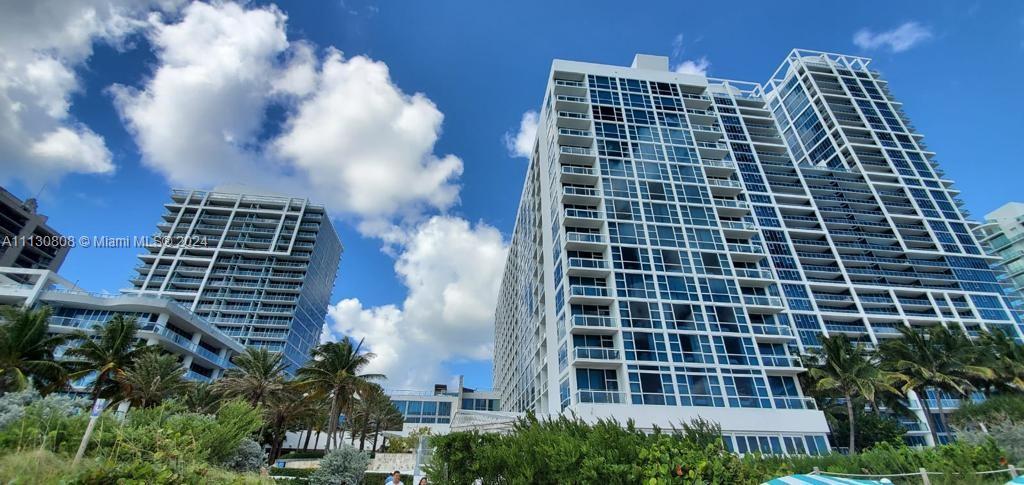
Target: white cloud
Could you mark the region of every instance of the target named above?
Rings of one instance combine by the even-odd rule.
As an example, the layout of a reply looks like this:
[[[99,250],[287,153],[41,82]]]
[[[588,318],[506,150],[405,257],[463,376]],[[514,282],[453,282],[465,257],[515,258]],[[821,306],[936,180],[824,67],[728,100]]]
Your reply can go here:
[[[517,157],[529,158],[532,154],[538,128],[539,116],[536,111],[531,110],[524,113],[521,119],[519,128],[516,133],[506,132],[504,136],[504,142],[510,156]]]
[[[70,113],[71,96],[81,88],[75,70],[91,56],[94,43],[101,42],[119,46],[126,37],[146,24],[143,20],[154,7],[173,12],[177,2],[154,2],[119,0],[37,0],[3,2],[0,20],[0,184],[15,180],[32,185],[40,185],[71,173],[103,174],[114,171],[111,154],[103,139],[88,127],[74,120]]]
[[[395,269],[409,293],[401,307],[393,305],[366,307],[357,299],[344,299],[329,308],[329,324],[335,338],[346,336],[366,340],[366,344],[377,356],[371,367],[372,372],[381,372],[389,376],[388,385],[394,387],[423,387],[449,379],[443,372],[443,363],[464,360],[484,360],[492,357],[494,310],[507,248],[499,232],[491,226],[481,223],[472,225],[463,219],[445,216],[436,216],[409,231],[404,250],[395,263]]]
[[[706,76],[711,63],[703,56],[698,59],[689,59],[676,62],[686,53],[686,44],[684,40],[685,37],[683,33],[679,33],[672,39],[672,46],[671,59],[673,62],[673,71],[679,73]],[[698,37],[693,43],[699,42],[702,37]]]
[[[691,74],[703,76],[707,76],[707,71],[710,66],[710,63],[705,56],[695,60],[685,60],[674,67],[673,70],[678,73]]]
[[[398,216],[414,220],[427,209],[447,209],[457,202],[463,161],[453,155],[435,156],[432,151],[441,131],[443,115],[424,94],[406,94],[391,81],[387,64],[361,56],[346,59],[341,52],[329,47],[321,60],[312,44],[287,39],[285,15],[275,7],[247,8],[231,3],[212,5],[193,2],[178,23],[155,22],[149,34],[157,53],[158,67],[140,90],[117,86],[113,90],[120,113],[134,135],[147,164],[175,184],[206,187],[227,183],[242,183],[304,194],[327,205],[336,214],[352,214],[367,227],[388,226],[380,221]],[[267,119],[269,107],[282,107],[283,119]],[[267,134],[268,123],[280,127]]]
[[[853,40],[854,44],[864,49],[886,48],[895,53],[903,52],[924,41],[933,37],[932,31],[915,21],[909,21],[892,30],[876,33],[866,28],[862,29],[855,33]]]

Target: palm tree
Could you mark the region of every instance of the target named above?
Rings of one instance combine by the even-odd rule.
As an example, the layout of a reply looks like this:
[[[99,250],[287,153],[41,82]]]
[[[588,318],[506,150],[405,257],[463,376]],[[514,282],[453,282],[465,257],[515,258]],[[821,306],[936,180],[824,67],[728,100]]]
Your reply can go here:
[[[994,374],[993,378],[985,381],[982,391],[989,396],[993,388],[1002,391],[1024,391],[1024,345],[1019,344],[1014,338],[1002,331],[989,332],[985,331],[980,334],[976,342],[977,348],[978,364],[990,368]]]
[[[856,398],[860,397],[866,399],[874,408],[880,393],[885,392],[897,392],[892,385],[899,376],[880,369],[870,354],[863,347],[852,345],[845,335],[840,334],[821,339],[822,347],[813,353],[808,377],[813,381],[813,391],[836,394],[844,399],[849,429],[849,453],[855,454],[856,422],[854,408]]]
[[[235,367],[227,371],[213,386],[214,391],[228,397],[240,397],[254,406],[263,405],[275,393],[280,391],[284,388],[286,377],[286,366],[281,353],[272,352],[265,348],[250,348],[232,358]]]
[[[394,430],[400,430],[404,421],[403,417],[390,398],[379,385],[372,384],[358,394],[360,399],[356,405],[353,413],[362,423],[360,438],[360,450],[364,450],[364,444],[367,433],[373,433],[373,442],[371,450],[376,451],[378,436],[381,431]]]
[[[51,311],[49,307],[44,307],[34,310],[21,307],[3,306],[0,310],[0,375],[0,393],[23,390],[33,383],[39,387],[42,393],[47,393],[64,385],[67,381],[67,370],[53,358],[55,350],[67,340],[65,336],[49,334],[48,330]]]
[[[141,356],[127,369],[124,375],[124,383],[128,389],[127,394],[132,404],[145,408],[160,404],[164,399],[186,393],[191,387],[190,383],[184,378],[185,370],[175,355],[163,353],[152,352]]]
[[[125,372],[135,361],[143,355],[154,350],[138,341],[137,336],[139,328],[134,317],[127,317],[122,314],[116,314],[104,324],[95,328],[94,335],[81,331],[76,332],[72,338],[78,341],[78,345],[67,350],[64,355],[74,359],[68,363],[74,371],[69,375],[73,380],[91,375],[95,375],[91,393],[94,400],[101,398],[121,399],[126,393],[127,387],[124,381]]]
[[[220,403],[220,398],[214,391],[213,385],[207,382],[191,382],[184,393],[183,399],[183,403],[189,411],[201,414],[215,414],[219,407]]]
[[[293,429],[294,425],[304,423],[312,413],[313,415],[319,406],[317,401],[311,400],[293,383],[289,383],[279,391],[270,395],[265,403],[266,419],[270,433],[271,450],[268,456],[269,464],[273,464],[279,455],[287,432]]]
[[[339,342],[330,342],[319,345],[313,349],[309,362],[297,371],[296,376],[301,385],[315,396],[331,401],[328,426],[328,442],[325,448],[329,450],[334,441],[341,412],[350,408],[353,393],[366,387],[370,382],[385,377],[379,374],[363,374],[363,370],[375,355],[361,350],[363,341],[355,346],[346,338]]]
[[[916,391],[921,402],[935,443],[939,443],[938,435],[927,397],[927,389],[935,389],[940,422],[945,429],[944,408],[941,391],[965,397],[973,387],[971,379],[991,379],[995,373],[987,367],[976,365],[978,350],[964,334],[950,331],[939,324],[926,332],[907,327],[901,328],[902,338],[887,341],[881,346],[882,362],[889,370],[901,373],[906,378],[902,387],[903,392]]]

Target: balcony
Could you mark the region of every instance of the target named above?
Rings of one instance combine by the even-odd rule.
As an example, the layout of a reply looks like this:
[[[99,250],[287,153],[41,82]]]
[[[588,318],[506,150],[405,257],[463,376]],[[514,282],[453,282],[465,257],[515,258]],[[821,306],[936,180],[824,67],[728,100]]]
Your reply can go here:
[[[589,103],[586,97],[577,95],[557,94],[555,97],[555,109],[560,112],[562,111],[579,112],[587,112],[589,109]]]
[[[558,127],[582,130],[589,130],[591,126],[591,117],[589,113],[580,113],[568,111],[558,111],[556,123]]]
[[[770,270],[766,269],[734,268],[734,271],[740,284],[744,286],[766,286],[774,282],[774,278]]]
[[[569,320],[573,333],[594,334],[613,334],[618,331],[615,319],[609,315],[598,315],[576,314],[570,316]]]
[[[793,340],[794,336],[790,327],[781,325],[751,325],[752,332],[756,341],[761,342],[789,342]]]
[[[576,276],[606,276],[610,271],[610,265],[608,261],[601,259],[579,258],[568,258],[568,274]]]
[[[724,235],[728,238],[743,239],[749,239],[757,233],[757,227],[752,223],[744,221],[731,221],[725,220],[721,222]]]
[[[585,83],[581,81],[554,79],[554,93],[557,95],[561,94],[573,96],[585,96],[587,93],[587,87]]]
[[[774,397],[774,404],[776,409],[805,409],[814,410],[818,409],[816,402],[813,398],[805,397]]]
[[[564,224],[582,227],[600,228],[603,223],[603,218],[601,211],[592,209],[566,208],[564,212]]]
[[[796,374],[805,370],[799,357],[791,355],[762,355],[761,359],[767,373],[776,375],[781,374]]]
[[[577,304],[610,304],[612,299],[607,288],[603,286],[570,285],[570,289],[569,302]]]
[[[569,165],[563,165],[561,168],[561,182],[569,184],[596,185],[598,181],[598,175],[595,168]]]
[[[696,143],[700,156],[707,159],[720,160],[724,158],[729,152],[727,144],[719,142],[708,142],[698,141]]]
[[[592,144],[593,134],[591,131],[578,129],[564,128],[558,128],[558,141],[559,145],[588,146]]]
[[[681,93],[681,97],[683,98],[685,107],[692,109],[707,110],[712,106],[711,98],[707,95],[703,94],[685,93]]]
[[[732,197],[739,194],[743,191],[743,186],[739,181],[722,179],[706,179],[709,185],[713,196],[717,196]]]
[[[621,404],[625,403],[625,397],[624,393],[620,391],[600,390],[579,390],[576,394],[576,403],[581,404]]]
[[[713,177],[728,177],[735,173],[738,168],[736,162],[729,160],[706,160],[702,162],[706,175]]]
[[[765,257],[765,251],[761,246],[752,244],[738,244],[732,243],[727,245],[729,252],[732,253],[732,257],[734,261],[757,262]]]
[[[559,145],[559,161],[564,164],[571,164],[593,166],[596,158],[596,153],[592,148],[588,147]]]
[[[749,295],[742,295],[742,301],[749,311],[753,313],[775,313],[783,310],[783,303],[780,297],[771,296]]]
[[[732,217],[740,217],[750,213],[750,206],[746,201],[729,199],[713,199],[716,210],[721,216]]]
[[[588,204],[595,205],[600,203],[601,195],[600,191],[596,188],[592,187],[568,186],[564,186],[562,192],[562,204]]]
[[[619,360],[620,356],[619,350],[614,348],[598,347],[574,347],[574,356],[577,363],[583,363],[583,360],[589,366],[593,366],[595,362],[600,363],[609,363],[613,366],[617,366],[618,362],[609,362]]]
[[[723,134],[719,125],[715,124],[711,125],[691,124],[690,127],[696,141],[711,142],[715,142],[722,138]]]
[[[570,232],[566,232],[565,237],[565,243],[566,249],[579,250],[594,250],[601,251],[608,245],[608,241],[604,234],[598,233]]]

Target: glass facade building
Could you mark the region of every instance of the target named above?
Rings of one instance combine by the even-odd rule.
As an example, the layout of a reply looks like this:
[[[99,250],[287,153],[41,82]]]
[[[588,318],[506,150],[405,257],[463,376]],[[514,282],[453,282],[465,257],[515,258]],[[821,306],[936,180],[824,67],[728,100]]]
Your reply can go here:
[[[989,254],[1000,258],[996,265],[1003,271],[1000,275],[1015,310],[1019,313],[1024,311],[1024,305],[1021,300],[1021,295],[1024,295],[1024,240],[1024,204],[1017,202],[1010,202],[986,215],[984,224],[978,226],[975,230]]]
[[[870,346],[898,335],[899,326],[947,325],[974,334],[983,328],[1020,334],[990,263],[964,217],[957,194],[881,79],[864,58],[794,50],[765,85],[670,72],[667,58],[638,55],[631,68],[555,60],[548,80],[535,145],[529,165],[497,308],[494,377],[504,411],[571,412],[586,418],[634,419],[640,427],[667,426],[697,416],[720,422],[732,449],[798,453],[826,451],[827,423],[799,386],[800,354],[819,345],[820,337],[839,333]]]
[[[247,347],[263,347],[283,353],[290,370],[294,371],[308,359],[310,350],[319,341],[342,252],[342,245],[323,207],[311,204],[307,199],[175,189],[157,228],[160,244],[150,245],[140,257],[142,262],[126,293],[162,296],[174,299]]]

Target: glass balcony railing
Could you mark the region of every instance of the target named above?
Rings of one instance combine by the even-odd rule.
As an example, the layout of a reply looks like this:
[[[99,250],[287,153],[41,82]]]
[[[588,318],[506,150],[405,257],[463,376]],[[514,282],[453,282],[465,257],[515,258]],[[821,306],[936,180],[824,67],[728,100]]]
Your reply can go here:
[[[728,245],[729,251],[737,253],[758,254],[764,254],[764,250],[761,246],[748,244],[738,244],[732,243]]]
[[[609,293],[607,288],[602,286],[595,286],[573,285],[569,287],[571,295],[582,296],[607,297]]]
[[[596,219],[600,219],[601,217],[600,212],[593,210],[580,209],[570,208],[565,208],[565,217],[568,218]]]
[[[624,392],[612,390],[581,390],[576,393],[576,403],[621,404],[625,402]]]
[[[778,325],[751,325],[752,332],[757,335],[776,336],[792,336],[792,331],[790,327]]]
[[[570,268],[591,269],[606,269],[610,267],[608,261],[601,259],[579,258],[568,258],[568,264]]]
[[[564,174],[578,175],[582,175],[595,176],[596,175],[593,169],[585,167],[566,165],[561,166],[561,172]]]
[[[603,234],[597,233],[566,232],[566,241],[572,242],[589,243],[607,243],[607,241]]]
[[[571,315],[570,321],[574,326],[585,327],[602,327],[609,328],[615,326],[615,322],[613,317],[606,315],[589,315],[578,314],[574,315]]]
[[[595,188],[584,187],[565,186],[563,189],[563,194],[573,196],[596,197],[600,197],[600,192]]]
[[[574,356],[578,359],[605,360],[617,360],[619,357],[619,353],[618,349],[599,347],[574,347]]]
[[[595,154],[593,150],[585,147],[569,146],[561,145],[559,148],[560,153],[567,154],[575,155],[592,156]]]
[[[780,409],[809,409],[814,410],[818,408],[816,402],[813,398],[805,397],[776,397],[774,400],[775,408]]]
[[[770,296],[743,295],[743,302],[748,305],[780,307],[782,306],[782,301],[780,297]]]
[[[773,278],[770,270],[766,269],[735,268],[734,267],[734,271],[737,277],[741,278],[762,279],[771,279]]]

